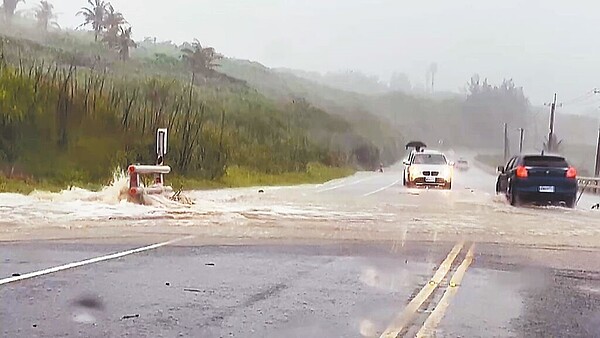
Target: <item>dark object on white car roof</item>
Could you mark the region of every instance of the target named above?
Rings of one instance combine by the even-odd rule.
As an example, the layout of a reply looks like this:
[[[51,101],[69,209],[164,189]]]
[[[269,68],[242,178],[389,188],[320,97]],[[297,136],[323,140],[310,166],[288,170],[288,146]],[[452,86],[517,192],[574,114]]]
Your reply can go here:
[[[422,148],[426,148],[427,146],[426,144],[420,141],[412,141],[406,144],[406,149],[413,148],[415,148],[416,151],[421,151]]]

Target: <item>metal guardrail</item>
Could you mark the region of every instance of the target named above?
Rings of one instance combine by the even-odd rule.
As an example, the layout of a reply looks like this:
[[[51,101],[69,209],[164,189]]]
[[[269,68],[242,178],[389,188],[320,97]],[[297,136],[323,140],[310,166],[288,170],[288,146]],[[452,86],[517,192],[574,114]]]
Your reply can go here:
[[[600,194],[600,176],[599,178],[587,177],[578,177],[578,184],[580,189],[585,189],[585,192],[590,192],[598,194]]]

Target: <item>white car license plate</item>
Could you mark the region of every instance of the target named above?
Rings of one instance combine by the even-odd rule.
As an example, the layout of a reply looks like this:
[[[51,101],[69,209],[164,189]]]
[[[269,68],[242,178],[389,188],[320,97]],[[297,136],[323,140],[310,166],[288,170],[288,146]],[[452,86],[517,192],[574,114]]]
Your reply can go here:
[[[431,183],[435,183],[436,182],[436,178],[434,177],[425,177],[425,182]]]
[[[555,187],[553,186],[539,186],[539,192],[542,193],[554,193],[555,191]]]

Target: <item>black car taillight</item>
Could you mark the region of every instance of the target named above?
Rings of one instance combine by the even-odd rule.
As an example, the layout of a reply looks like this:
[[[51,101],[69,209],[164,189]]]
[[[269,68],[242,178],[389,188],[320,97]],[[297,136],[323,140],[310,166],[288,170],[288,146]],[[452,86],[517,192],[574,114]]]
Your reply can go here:
[[[520,178],[524,178],[528,177],[528,169],[523,166],[518,166],[516,169],[516,176]]]
[[[573,167],[569,167],[566,173],[566,177],[569,178],[576,178],[577,176],[577,172],[575,168]]]

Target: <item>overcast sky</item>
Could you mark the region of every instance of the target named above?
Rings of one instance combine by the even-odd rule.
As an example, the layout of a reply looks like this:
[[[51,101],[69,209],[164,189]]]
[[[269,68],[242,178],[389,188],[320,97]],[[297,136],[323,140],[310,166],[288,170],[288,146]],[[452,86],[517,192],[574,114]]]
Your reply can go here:
[[[180,42],[197,38],[228,56],[258,61],[270,67],[286,67],[317,71],[358,70],[387,79],[394,71],[407,73],[413,83],[424,82],[427,68],[431,62],[438,62],[437,89],[457,91],[463,86],[474,72],[495,82],[512,77],[518,85],[522,85],[534,104],[549,101],[556,90],[565,102],[582,95],[600,85],[600,3],[595,1],[535,0],[501,0],[496,1],[474,0],[288,0],[112,0],[114,7],[123,13],[133,27],[137,40],[147,36]],[[74,15],[86,0],[51,0],[59,13],[59,21],[63,27],[76,27],[82,19]],[[600,106],[600,94],[597,102],[591,105]]]

